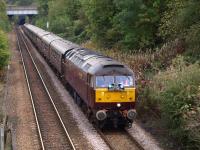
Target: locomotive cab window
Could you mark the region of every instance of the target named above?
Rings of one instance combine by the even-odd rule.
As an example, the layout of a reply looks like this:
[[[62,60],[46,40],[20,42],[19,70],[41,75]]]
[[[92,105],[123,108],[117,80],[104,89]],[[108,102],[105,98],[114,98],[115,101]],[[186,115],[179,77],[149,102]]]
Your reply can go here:
[[[133,77],[131,76],[117,76],[115,77],[116,79],[116,84],[121,84],[126,87],[127,86],[133,86]]]
[[[128,87],[136,85],[134,83],[133,77],[131,76],[96,76],[96,87],[99,88],[108,88],[113,86]]]
[[[97,76],[96,79],[96,87],[100,87],[103,88],[107,87],[112,84],[114,83],[114,76]]]

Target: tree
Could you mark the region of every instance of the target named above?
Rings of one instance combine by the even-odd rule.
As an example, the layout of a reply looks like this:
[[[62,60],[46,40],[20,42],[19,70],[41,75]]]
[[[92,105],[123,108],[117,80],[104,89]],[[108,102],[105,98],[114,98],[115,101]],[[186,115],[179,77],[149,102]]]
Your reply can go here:
[[[50,29],[51,31],[64,37],[69,40],[73,41],[78,42],[82,41],[86,36],[85,31],[85,25],[87,21],[86,21],[84,13],[82,10],[79,0],[56,0],[58,1],[53,0],[51,1],[49,1],[48,6],[49,8],[48,19],[50,23]]]
[[[6,2],[5,4],[4,0],[0,0],[0,29],[7,31],[9,30],[9,27],[8,18],[6,14]]]
[[[102,46],[104,46],[108,47],[112,41],[113,36],[109,35],[109,31],[111,34],[112,26],[112,19],[115,13],[115,7],[113,4],[113,0],[100,0],[102,1],[96,0],[83,0],[82,2],[82,6],[89,23],[87,28],[87,32],[91,35],[91,39]]]
[[[155,44],[157,28],[156,27],[159,22],[159,12],[161,4],[159,0],[155,0],[150,2],[146,2],[142,0],[131,0],[133,1],[127,0],[115,0],[114,3],[116,5],[118,12],[114,17],[114,25],[121,33],[121,41],[120,41],[125,48],[130,49],[137,49],[142,48],[151,47]]]
[[[20,6],[27,6],[32,4],[34,0],[17,0],[16,4]]]
[[[200,40],[199,36],[200,30],[200,1],[196,0],[169,0],[167,4],[167,8],[165,12],[164,12],[161,20],[161,24],[159,29],[159,33],[162,38],[166,40],[170,39],[179,38],[183,39],[185,41],[186,49],[186,55],[189,56],[189,60],[193,62],[194,62],[200,58]]]
[[[36,26],[40,27],[44,29],[46,29],[46,24],[48,20],[48,0],[37,0],[38,7],[39,13],[38,17],[36,17],[36,24],[35,22]]]

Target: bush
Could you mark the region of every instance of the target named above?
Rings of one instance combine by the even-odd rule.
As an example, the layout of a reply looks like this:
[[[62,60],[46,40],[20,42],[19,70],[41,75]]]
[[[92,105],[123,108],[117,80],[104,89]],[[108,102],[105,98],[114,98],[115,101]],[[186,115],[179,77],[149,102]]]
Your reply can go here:
[[[6,12],[6,2],[5,4],[4,0],[0,0],[0,29],[3,29],[4,31],[8,31],[10,28],[8,20],[8,18],[5,12]]]
[[[187,59],[189,62],[194,62],[199,61],[200,57],[200,21],[196,24],[192,25],[188,31],[187,38],[186,36],[187,49],[186,53]]]
[[[171,68],[164,72],[160,72],[159,74],[155,76],[152,82],[149,87],[149,93],[148,97],[150,101],[153,100],[154,104],[158,106],[161,113],[162,118],[161,118],[164,123],[169,130],[170,135],[175,138],[176,138],[178,143],[185,149],[200,149],[200,123],[199,125],[200,119],[200,77],[199,79],[200,71],[200,66],[197,64],[195,64],[188,66],[184,62],[182,57],[177,58],[179,59],[175,59]]]
[[[6,64],[7,66],[9,56],[8,47],[8,42],[6,36],[6,34],[2,31],[0,29],[0,69],[2,69]]]

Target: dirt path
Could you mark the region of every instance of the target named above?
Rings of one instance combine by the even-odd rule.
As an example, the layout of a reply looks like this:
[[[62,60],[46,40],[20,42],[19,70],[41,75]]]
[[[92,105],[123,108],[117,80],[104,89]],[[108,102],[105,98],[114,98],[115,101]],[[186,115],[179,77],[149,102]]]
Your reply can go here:
[[[17,149],[24,150],[35,150],[39,149],[39,144],[37,135],[37,131],[34,118],[33,115],[30,98],[29,96],[25,78],[21,61],[20,54],[17,48],[16,35],[12,32],[10,33],[9,34],[9,39],[11,54],[11,58],[10,65],[8,73],[8,88],[7,97],[5,101],[5,111],[9,118],[9,125],[10,125],[12,129],[13,139],[12,137],[13,143],[13,148],[19,150]]]

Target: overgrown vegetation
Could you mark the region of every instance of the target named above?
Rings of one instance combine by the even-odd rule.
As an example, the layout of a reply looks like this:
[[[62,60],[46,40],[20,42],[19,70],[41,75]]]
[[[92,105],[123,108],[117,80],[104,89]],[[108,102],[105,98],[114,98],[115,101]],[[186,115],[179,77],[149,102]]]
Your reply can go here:
[[[14,5],[23,6],[27,6],[31,5],[36,1],[34,0],[6,0],[6,3],[10,5]]]
[[[8,19],[6,13],[6,2],[5,4],[4,0],[0,0],[0,30],[8,31],[9,30],[9,26]]]
[[[4,1],[2,0],[0,0],[0,70],[4,68],[3,67],[7,64],[9,55],[8,50],[8,45],[7,36],[5,32],[6,31],[8,31],[9,27],[8,19],[6,15],[6,5]]]
[[[3,89],[2,91],[3,88],[1,83],[2,77],[2,73],[3,75],[2,71],[5,65],[7,65],[9,56],[8,47],[8,41],[7,36],[5,32],[9,30],[9,26],[8,19],[6,15],[6,5],[4,1],[2,0],[0,0],[0,94],[2,97],[2,93]],[[2,102],[0,98],[0,123],[1,123],[3,116],[2,108],[1,108],[2,106]]]
[[[167,4],[166,11],[164,11],[163,16],[161,19],[161,25],[159,29],[159,33],[162,38],[166,40],[170,39],[179,38],[183,39],[185,42],[187,50],[186,51],[186,60],[193,63],[200,58],[200,40],[199,36],[200,30],[200,1],[196,0],[178,0],[172,1],[170,0]]]
[[[8,63],[9,54],[8,49],[8,45],[7,36],[1,29],[0,31],[0,70],[4,68],[3,67]]]
[[[183,57],[177,57],[174,61],[172,66],[165,71],[158,74],[154,77],[147,89],[149,93],[147,100],[151,103],[151,107],[156,107],[160,112],[162,117],[161,118],[163,122],[169,130],[170,135],[175,138],[176,138],[178,143],[181,144],[182,149],[200,149],[200,77],[200,68],[199,64],[195,64],[187,66],[183,60]]]
[[[91,40],[100,46],[109,48],[114,47],[119,47],[128,50],[133,49],[153,47],[158,40],[157,32],[160,15],[159,11],[163,8],[160,0],[156,0],[151,2],[148,2],[140,0],[135,1],[125,0],[100,0],[58,0],[44,1],[38,0],[41,10],[49,11],[43,15],[43,11],[40,20],[36,24],[42,27],[46,26],[47,17],[50,24],[50,30],[58,34],[61,34],[65,37],[74,41],[79,42],[87,41],[89,39]]]

